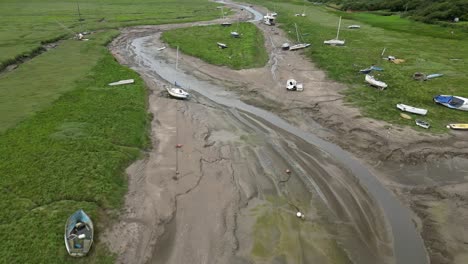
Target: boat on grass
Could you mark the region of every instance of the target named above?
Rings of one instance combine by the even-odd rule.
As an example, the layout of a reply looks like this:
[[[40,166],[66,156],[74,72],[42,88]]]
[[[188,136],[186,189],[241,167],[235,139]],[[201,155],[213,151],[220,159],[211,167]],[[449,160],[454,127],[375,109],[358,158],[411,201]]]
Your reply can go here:
[[[381,90],[383,90],[389,86],[384,82],[376,80],[374,77],[368,74],[367,73],[364,80],[372,86],[379,88]]]
[[[403,111],[415,114],[422,115],[426,115],[428,111],[427,109],[418,108],[411,106],[403,104],[397,104],[396,107],[402,111]]]
[[[409,115],[404,113],[400,113],[400,116],[405,119],[411,120],[413,118]]]
[[[348,26],[348,29],[359,29],[362,27],[359,25],[352,25]]]
[[[436,103],[440,104],[452,109],[456,109],[464,111],[468,111],[468,98],[460,97],[461,96],[445,95],[438,95],[433,98],[433,99]]]
[[[128,79],[126,80],[122,80],[115,82],[110,83],[107,85],[111,86],[115,86],[128,84],[132,84],[134,83],[134,79]]]
[[[341,21],[342,17],[340,16],[338,25],[337,34],[335,38],[335,39],[328,40],[324,41],[324,44],[335,46],[340,46],[345,45],[345,41],[343,40],[339,40],[339,33],[341,25]]]
[[[218,47],[222,49],[228,48],[227,44],[222,43],[218,42],[217,43]]]
[[[430,124],[428,122],[418,119],[415,120],[416,125],[426,129],[430,128]]]
[[[93,243],[94,233],[93,223],[89,216],[82,210],[80,209],[70,216],[67,221],[65,225],[65,234],[64,236],[66,248],[70,256],[77,257],[83,257],[87,255],[90,250]]]
[[[453,129],[456,130],[468,130],[468,124],[450,124],[446,126],[448,127],[447,128]]]
[[[293,51],[306,48],[310,46],[310,44],[308,43],[301,42],[301,40],[299,36],[299,31],[297,27],[297,25],[296,23],[294,24],[295,26],[297,38],[297,41],[298,43],[289,47],[289,50],[292,51]]]

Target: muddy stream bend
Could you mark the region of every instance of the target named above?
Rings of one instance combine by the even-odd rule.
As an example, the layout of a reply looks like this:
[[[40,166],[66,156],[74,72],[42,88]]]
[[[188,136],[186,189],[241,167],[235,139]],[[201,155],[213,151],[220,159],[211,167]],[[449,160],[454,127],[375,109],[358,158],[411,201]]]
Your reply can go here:
[[[120,221],[106,236],[112,250],[119,254],[119,263],[427,263],[427,256],[422,240],[411,219],[411,213],[350,153],[314,134],[292,125],[273,113],[242,101],[242,89],[234,91],[236,87],[245,86],[245,80],[235,80],[223,77],[235,72],[223,67],[209,66],[197,59],[182,54],[179,63],[179,70],[175,71],[175,53],[174,49],[156,50],[164,44],[159,40],[161,31],[203,23],[193,23],[182,25],[149,26],[124,29],[121,35],[109,47],[119,62],[132,68],[142,76],[149,88],[149,111],[154,115],[151,128],[153,147],[145,159],[137,162],[128,168],[129,178],[129,192],[126,198],[125,211]],[[176,81],[193,95],[190,100],[182,101],[169,98],[163,86]],[[271,62],[279,55],[272,51],[270,63],[261,71],[269,73],[265,78],[276,81],[275,72],[280,65]],[[305,219],[298,219],[295,214],[299,210],[305,214]],[[240,73],[255,77],[254,69]],[[254,79],[249,81],[249,85],[256,86]],[[247,96],[261,96],[248,92]],[[182,148],[175,148],[175,144],[182,144]]]

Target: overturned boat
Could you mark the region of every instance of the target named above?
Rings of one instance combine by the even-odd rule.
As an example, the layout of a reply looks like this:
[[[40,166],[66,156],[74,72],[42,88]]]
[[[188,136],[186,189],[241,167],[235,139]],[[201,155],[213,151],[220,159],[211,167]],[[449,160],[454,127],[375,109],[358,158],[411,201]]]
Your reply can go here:
[[[396,107],[402,111],[403,111],[415,114],[422,115],[426,115],[428,111],[428,110],[420,108],[418,108],[411,106],[403,104],[397,104]]]
[[[227,44],[222,43],[218,42],[217,43],[218,47],[222,49],[228,48]]]
[[[359,25],[352,25],[348,26],[348,29],[359,29],[362,27]]]
[[[379,88],[381,90],[383,90],[389,86],[384,82],[376,80],[374,77],[368,74],[367,73],[364,80],[372,86]]]
[[[452,109],[456,109],[464,111],[468,111],[468,99],[463,97],[456,96],[450,95],[438,95],[433,98],[434,102],[445,106]]]
[[[134,83],[134,79],[128,79],[126,80],[122,80],[115,82],[110,83],[107,85],[112,86],[116,86],[121,85],[130,84]]]
[[[80,209],[70,216],[67,221],[65,225],[65,234],[64,236],[66,248],[69,254],[74,257],[81,257],[86,256],[89,251],[91,247],[93,242],[94,234],[93,224],[90,218],[84,211]]]

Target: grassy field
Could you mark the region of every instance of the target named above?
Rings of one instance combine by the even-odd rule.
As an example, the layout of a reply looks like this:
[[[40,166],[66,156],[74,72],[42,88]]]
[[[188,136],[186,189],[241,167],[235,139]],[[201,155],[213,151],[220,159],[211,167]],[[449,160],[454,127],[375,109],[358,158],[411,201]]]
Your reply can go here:
[[[345,92],[349,102],[360,107],[366,116],[387,121],[394,124],[408,125],[422,131],[427,131],[414,125],[414,120],[406,120],[401,118],[394,104],[403,103],[428,109],[428,116],[421,118],[432,124],[430,131],[438,133],[448,131],[445,127],[447,123],[468,123],[468,113],[450,109],[434,104],[432,98],[439,94],[450,94],[468,97],[468,91],[466,87],[468,72],[466,61],[468,54],[467,36],[461,32],[451,33],[454,29],[414,22],[394,16],[382,16],[358,13],[340,13],[322,6],[306,5],[306,17],[294,17],[300,5],[275,1],[251,0],[247,2],[264,5],[272,9],[276,8],[279,14],[278,19],[283,29],[290,32],[291,39],[295,39],[294,22],[297,24],[306,41],[312,43],[312,47],[304,51],[316,64],[327,72],[329,77],[347,84],[350,88]],[[358,73],[359,69],[368,68],[372,63],[384,68],[383,72],[376,74],[376,78],[387,83],[389,87],[384,91],[379,91],[366,85],[362,74]],[[340,14],[344,16],[340,38],[346,40],[346,47],[332,47],[323,45],[323,41],[335,37]],[[411,77],[414,72],[433,73],[443,73],[444,77],[424,82],[414,81]],[[404,64],[397,65],[383,60],[380,55],[384,47],[387,55],[392,55],[406,60]],[[363,27],[359,30],[348,30],[347,25],[359,24]]]
[[[196,27],[182,28],[164,32],[161,38],[172,47],[179,46],[180,50],[185,53],[199,58],[211,64],[227,66],[234,69],[241,69],[259,67],[264,66],[268,60],[268,55],[265,49],[263,35],[257,27],[251,23],[239,23],[239,25],[234,24],[230,27],[223,27],[220,25],[202,26]],[[233,38],[230,34],[231,31],[236,31],[241,34],[241,38]],[[217,45],[217,41],[228,45],[228,49],[220,49]]]
[[[70,35],[74,32],[114,28],[134,25],[171,23],[175,21],[186,22],[192,21],[209,20],[220,15],[219,11],[215,8],[216,4],[200,0],[140,0],[136,1],[118,0],[82,0],[78,1],[48,0],[41,1],[33,0],[18,1],[14,0],[1,0],[0,5],[0,69],[6,64],[21,56],[30,54],[41,46],[41,42],[47,42],[63,35]],[[77,4],[78,2],[83,21],[79,21]]]
[[[21,65],[17,70],[0,74],[0,234],[3,238],[0,244],[0,263],[114,263],[114,257],[100,241],[103,229],[118,212],[127,189],[124,168],[141,155],[141,149],[148,146],[148,131],[149,117],[146,111],[147,94],[144,84],[137,74],[127,68],[120,66],[109,53],[105,46],[118,32],[115,28],[128,25],[184,22],[198,20],[207,20],[219,17],[218,5],[202,0],[129,1],[117,0],[102,0],[98,1],[79,1],[83,19],[83,30],[101,29],[88,37],[92,40],[85,42],[64,39],[57,48],[46,52]],[[20,1],[4,0],[0,5],[0,64],[9,63],[25,54],[33,53],[43,43],[71,33],[59,26],[58,21],[79,32],[75,1],[32,0]],[[70,258],[65,250],[63,234],[65,222],[69,215],[82,207],[94,220],[97,241],[88,257],[80,259]],[[135,79],[136,83],[132,85],[113,87],[106,86],[110,82],[129,78]]]

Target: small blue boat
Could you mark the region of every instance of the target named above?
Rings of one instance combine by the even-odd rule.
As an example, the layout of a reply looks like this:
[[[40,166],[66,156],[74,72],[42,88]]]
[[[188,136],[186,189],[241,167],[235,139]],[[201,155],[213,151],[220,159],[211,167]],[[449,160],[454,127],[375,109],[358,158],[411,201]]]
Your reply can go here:
[[[70,216],[67,221],[65,227],[65,234],[64,236],[66,248],[69,254],[74,257],[81,257],[86,256],[92,246],[94,233],[93,224],[90,218],[84,211],[80,209]]]

